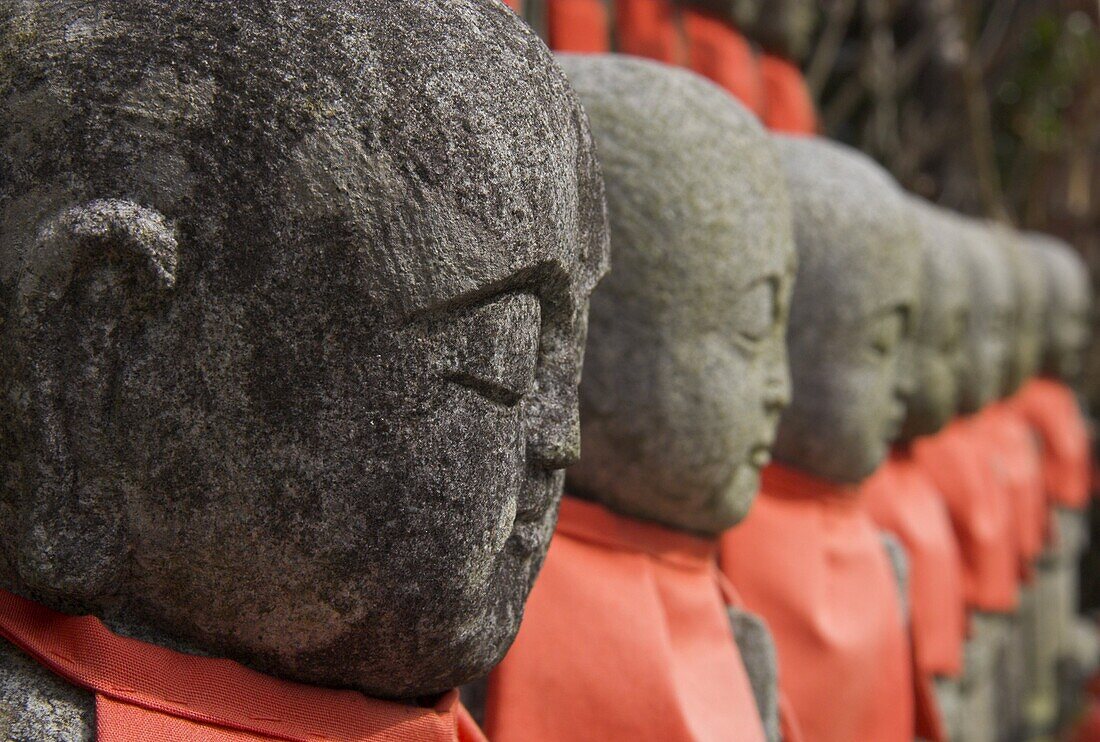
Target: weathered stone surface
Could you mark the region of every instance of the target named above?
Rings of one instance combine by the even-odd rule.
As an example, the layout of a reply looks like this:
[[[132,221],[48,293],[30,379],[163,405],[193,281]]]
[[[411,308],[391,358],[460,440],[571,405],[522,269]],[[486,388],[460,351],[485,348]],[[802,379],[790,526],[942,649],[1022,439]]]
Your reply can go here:
[[[913,391],[907,401],[906,417],[900,438],[905,441],[939,432],[957,412],[959,400],[959,374],[963,359],[965,328],[970,307],[969,291],[961,245],[963,238],[957,220],[940,208],[913,196],[910,200],[921,239],[922,272],[920,309],[914,317],[912,368],[914,378]]]
[[[1005,384],[1001,396],[1010,396],[1039,371],[1042,359],[1044,310],[1046,306],[1046,285],[1042,260],[1019,232],[1003,226],[993,226],[993,233],[1001,246],[1012,275],[1015,299],[1015,311],[1009,330],[1009,350]]]
[[[560,60],[589,115],[605,178],[614,268],[593,297],[581,400],[583,456],[568,474],[569,493],[601,503],[618,513],[705,535],[717,535],[742,519],[753,500],[781,410],[789,399],[789,380],[783,339],[794,263],[789,207],[782,174],[769,139],[755,119],[726,93],[695,74],[646,61],[614,56],[562,56]]]
[[[1009,353],[1009,333],[1015,313],[1016,298],[1010,264],[987,223],[959,216],[957,220],[964,234],[963,253],[966,259],[966,271],[971,299],[971,309],[966,331],[964,362],[961,367],[959,409],[962,414],[973,414],[998,398],[1006,387]]]
[[[779,711],[779,677],[777,649],[768,625],[760,616],[738,608],[729,608],[729,615],[731,627],[752,688],[768,742],[779,742],[781,738]]]
[[[793,381],[793,401],[782,417],[775,449],[776,459],[819,478],[841,483],[858,483],[872,473],[885,458],[904,416],[904,399],[913,389],[908,363],[901,363],[903,346],[911,332],[911,321],[918,307],[921,255],[911,210],[895,181],[870,159],[846,147],[818,139],[776,136],[790,189],[799,262],[792,303],[788,343]]]
[[[589,291],[606,266],[606,236],[602,187],[584,115],[545,46],[497,0],[196,0],[184,4],[146,0],[3,0],[0,4],[0,452],[0,584],[60,609],[115,615],[279,676],[399,699],[437,693],[488,671],[509,646],[550,535],[565,469],[579,454],[576,396]]]
[[[1087,268],[1080,256],[1070,245],[1059,239],[1041,233],[1028,233],[1025,237],[1042,258],[1046,283],[1046,303],[1043,322],[1043,335],[1046,341],[1042,353],[1041,370],[1047,375],[1073,383],[1077,381],[1083,367],[1085,350],[1089,341],[1092,292]]]

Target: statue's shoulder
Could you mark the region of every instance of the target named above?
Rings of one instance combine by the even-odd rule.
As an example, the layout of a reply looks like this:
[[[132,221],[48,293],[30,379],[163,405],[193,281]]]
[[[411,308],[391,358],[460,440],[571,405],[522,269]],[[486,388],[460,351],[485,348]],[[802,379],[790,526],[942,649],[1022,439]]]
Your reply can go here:
[[[90,742],[94,739],[95,719],[95,703],[93,694],[69,684],[35,663],[13,646],[0,638],[0,742]]]

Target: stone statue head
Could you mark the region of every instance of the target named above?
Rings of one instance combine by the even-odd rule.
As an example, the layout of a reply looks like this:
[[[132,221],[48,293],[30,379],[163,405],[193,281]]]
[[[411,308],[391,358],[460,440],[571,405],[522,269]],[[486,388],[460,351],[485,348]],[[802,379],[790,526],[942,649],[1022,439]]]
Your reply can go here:
[[[1042,324],[1044,341],[1040,370],[1046,375],[1072,383],[1076,382],[1083,368],[1085,352],[1089,341],[1092,292],[1088,268],[1078,252],[1066,242],[1047,234],[1029,233],[1024,236],[1042,263],[1046,289]]]
[[[794,267],[794,248],[784,179],[769,139],[753,116],[722,90],[688,71],[619,56],[565,56],[560,59],[590,118],[606,186],[614,269],[593,296],[581,402],[583,456],[568,473],[567,492],[602,504],[615,512],[703,535],[717,535],[744,517],[759,486],[759,471],[766,462],[780,412],[789,400],[789,379],[783,338]]]
[[[939,432],[957,413],[959,398],[959,376],[963,358],[965,332],[969,311],[969,291],[960,244],[963,238],[957,220],[940,208],[915,196],[910,199],[920,237],[920,252],[922,260],[920,306],[914,318],[912,369],[914,380],[912,393],[907,401],[906,417],[900,438],[905,441]]]
[[[566,468],[579,456],[577,395],[589,292],[606,266],[606,231],[601,181],[584,115],[546,47],[498,0],[193,0],[24,1],[0,8],[0,380],[0,472],[0,583],[56,607],[130,617],[176,639],[287,678],[398,699],[434,694],[489,671],[510,644],[551,533]]]
[[[960,369],[960,386],[959,413],[972,415],[1000,397],[1005,389],[1009,358],[1009,337],[1016,312],[1016,298],[1010,259],[998,239],[997,232],[989,223],[955,215],[963,235],[962,249],[971,300],[971,307],[966,332],[964,362]]]
[[[1026,381],[1038,373],[1041,364],[1043,343],[1043,323],[1046,287],[1042,260],[1026,242],[1020,232],[1001,225],[994,225],[992,229],[1003,250],[1012,275],[1015,300],[1015,311],[1010,324],[1007,371],[1002,396],[1009,396],[1021,388]]]
[[[774,452],[777,460],[811,475],[839,483],[858,483],[874,472],[887,455],[890,443],[899,433],[912,383],[910,364],[902,362],[903,348],[911,336],[920,286],[921,255],[918,234],[907,199],[889,175],[867,157],[847,147],[819,139],[775,136],[790,191],[799,261],[787,338],[793,382],[792,404],[782,416]]]

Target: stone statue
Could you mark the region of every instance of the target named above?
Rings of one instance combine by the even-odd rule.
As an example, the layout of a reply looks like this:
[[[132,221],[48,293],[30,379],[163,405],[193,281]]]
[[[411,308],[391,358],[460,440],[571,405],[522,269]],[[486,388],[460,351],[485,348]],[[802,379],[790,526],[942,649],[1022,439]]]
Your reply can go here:
[[[618,513],[708,537],[716,536],[738,523],[749,510],[759,485],[759,470],[768,463],[780,411],[788,404],[790,393],[786,351],[782,341],[795,263],[786,192],[773,150],[764,132],[716,90],[693,76],[652,65],[563,57],[594,126],[607,188],[615,269],[593,297],[584,380],[581,386],[581,427],[585,448],[581,460],[569,469],[568,494],[597,502]],[[639,122],[631,114],[679,83],[691,86],[674,105],[666,100],[664,119]],[[645,89],[635,93],[625,83],[636,76]]]
[[[485,729],[493,740],[565,739],[581,730],[586,738],[633,739],[642,727],[647,737],[672,740],[704,738],[759,739],[759,709],[770,739],[775,739],[775,668],[771,643],[759,622],[738,611],[728,617],[714,561],[717,536],[743,519],[754,498],[779,418],[790,392],[784,337],[795,259],[785,182],[772,145],[757,120],[722,90],[686,71],[625,56],[567,55],[560,58],[590,118],[606,183],[614,269],[593,296],[581,400],[582,458],[569,471],[559,527],[514,648],[490,677]],[[702,664],[676,650],[685,637],[704,654]],[[737,681],[742,657],[749,666],[752,693]],[[612,678],[597,670],[620,668]]]
[[[952,219],[959,236],[955,243],[960,254],[971,308],[965,330],[963,362],[959,369],[959,411],[961,418],[936,436],[919,442],[914,451],[918,463],[939,489],[950,514],[962,557],[965,602],[972,615],[959,710],[963,722],[960,737],[967,740],[993,739],[999,722],[995,705],[1012,619],[1019,603],[1019,552],[1011,492],[1001,479],[1000,453],[981,414],[1002,396],[1007,386],[1010,356],[1009,335],[1017,314],[1013,272],[1001,235],[987,223],[954,215]]]
[[[1016,298],[1016,312],[1011,326],[1008,370],[1002,397],[1011,397],[1031,378],[1039,372],[1042,360],[1046,298],[1046,286],[1043,262],[1037,253],[1017,231],[1002,226],[994,226],[994,232],[999,237],[1013,275]]]
[[[118,633],[221,658],[300,683],[353,688],[373,697],[405,700],[439,694],[489,671],[509,647],[550,538],[565,471],[580,453],[577,397],[589,292],[607,265],[602,185],[584,115],[545,46],[497,0],[305,2],[103,0],[96,2],[0,2],[0,384],[0,586],[60,611],[95,613]],[[0,716],[28,710],[35,729],[47,729],[65,699],[82,700],[36,667],[21,665],[5,643],[0,668]],[[91,728],[84,711],[68,729]]]
[[[937,433],[950,422],[958,410],[960,395],[959,370],[964,361],[964,342],[970,311],[969,289],[959,243],[959,231],[950,213],[915,197],[911,201],[920,230],[922,267],[920,312],[914,317],[913,347],[913,386],[906,403],[906,415],[898,441],[905,442]]]
[[[915,453],[927,438],[939,433],[952,421],[958,408],[959,388],[958,380],[970,303],[967,281],[959,246],[959,230],[950,214],[916,196],[909,199],[919,231],[922,263],[920,310],[914,315],[911,360],[914,384],[907,400],[905,421],[888,461],[863,487],[864,504],[879,527],[897,535],[909,558],[911,569],[912,630],[915,636],[916,670],[933,685],[947,738],[956,740],[961,720],[958,713],[966,623],[964,599],[962,559],[947,506],[931,478],[922,469]]]
[[[1028,382],[1015,398],[1040,444],[1043,487],[1053,505],[1051,517],[1056,535],[1039,564],[1036,603],[1039,610],[1033,631],[1036,646],[1032,693],[1044,702],[1038,705],[1047,715],[1041,720],[1053,725],[1061,709],[1073,707],[1079,682],[1096,668],[1098,647],[1084,620],[1078,618],[1080,553],[1087,547],[1088,526],[1084,509],[1090,497],[1090,439],[1074,388],[1079,380],[1089,336],[1091,289],[1087,267],[1077,252],[1065,242],[1051,236],[1034,233],[1024,235],[1028,245],[1040,264],[1045,287],[1040,376]]]
[[[787,339],[792,371],[792,402],[781,418],[774,453],[777,463],[764,472],[760,498],[743,524],[722,537],[722,567],[751,610],[760,613],[776,634],[781,682],[807,739],[832,740],[912,738],[915,726],[909,642],[894,571],[875,526],[861,506],[858,486],[882,464],[901,425],[912,380],[902,356],[918,306],[921,256],[909,205],[895,181],[865,155],[824,140],[775,136],[791,195],[799,262]],[[849,694],[842,708],[822,702],[838,677],[862,677],[861,692]]]

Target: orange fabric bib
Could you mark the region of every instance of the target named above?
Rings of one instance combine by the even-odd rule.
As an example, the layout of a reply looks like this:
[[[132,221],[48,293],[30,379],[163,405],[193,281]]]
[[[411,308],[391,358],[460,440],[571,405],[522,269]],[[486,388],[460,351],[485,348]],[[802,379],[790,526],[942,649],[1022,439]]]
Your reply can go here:
[[[555,51],[578,53],[605,53],[610,51],[610,23],[605,0],[546,0],[546,13],[548,44]]]
[[[457,691],[449,694],[434,708],[421,708],[372,699],[356,692],[325,689],[274,679],[227,660],[195,657],[115,635],[96,618],[65,616],[8,592],[0,591],[0,635],[28,654],[41,665],[71,683],[95,693],[98,742],[150,742],[154,740],[187,740],[191,742],[256,742],[260,740],[282,740],[294,742],[405,742],[438,741],[483,742],[485,738],[458,701]]]
[[[1019,579],[1017,538],[1010,496],[993,472],[980,429],[973,418],[957,419],[937,435],[918,440],[913,446],[914,459],[931,480],[944,498],[962,557],[964,594],[969,607],[987,612],[1011,612],[1017,608]]]
[[[683,9],[681,19],[687,53],[687,66],[697,73],[706,77],[726,90],[760,117],[764,107],[764,96],[760,73],[753,51],[745,37],[729,24],[711,14],[691,9]]]
[[[759,62],[763,99],[763,121],[770,130],[792,134],[815,135],[818,129],[816,108],[802,72],[795,64],[774,55],[762,54]]]
[[[918,669],[928,677],[959,677],[963,668],[963,648],[967,630],[961,558],[947,509],[939,492],[906,450],[897,449],[878,472],[862,486],[863,502],[875,523],[882,529],[895,534],[905,547],[910,560],[911,619],[916,639],[916,657]]]
[[[1037,378],[1028,382],[1010,402],[1025,418],[1040,441],[1044,487],[1049,498],[1059,506],[1078,509],[1086,506],[1090,497],[1091,458],[1088,428],[1074,392],[1064,384],[1050,379]]]
[[[855,740],[911,742],[914,736],[915,711],[911,653],[901,610],[897,584],[877,530],[861,505],[855,489],[831,485],[774,464],[764,471],[761,494],[747,519],[721,538],[721,566],[750,610],[761,615],[769,623],[778,647],[781,689],[789,700],[805,738],[817,742],[851,742]]]
[[[562,740],[716,740],[763,741],[763,732],[755,700],[730,627],[712,542],[611,513],[598,505],[565,497],[558,526],[544,565],[529,599],[517,641],[489,679],[485,731],[493,741],[554,742]]]
[[[1031,580],[1035,561],[1046,545],[1049,531],[1049,513],[1043,486],[1040,452],[1036,441],[1026,420],[1015,407],[1006,402],[999,402],[988,407],[977,416],[976,422],[996,473],[1009,493],[1013,510],[1021,577]]]

